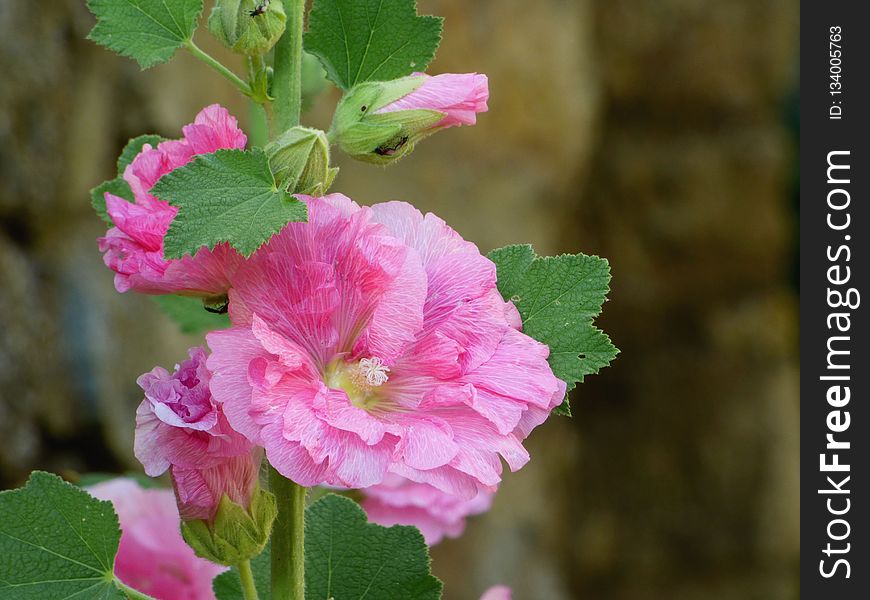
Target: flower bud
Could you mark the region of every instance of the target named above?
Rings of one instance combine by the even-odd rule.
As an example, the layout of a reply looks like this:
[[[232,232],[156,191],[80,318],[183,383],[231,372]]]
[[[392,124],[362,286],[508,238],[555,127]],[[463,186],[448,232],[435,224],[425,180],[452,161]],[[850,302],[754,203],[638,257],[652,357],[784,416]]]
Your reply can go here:
[[[330,158],[329,143],[323,131],[297,126],[290,129],[265,147],[273,174],[279,187],[289,192],[309,195],[317,197],[324,195],[336,176],[338,169],[330,167]]]
[[[221,41],[235,52],[248,56],[256,56],[264,54],[272,48],[284,32],[286,19],[282,0],[218,0],[208,20],[208,29]]]
[[[349,90],[338,105],[331,129],[341,149],[356,159],[377,164],[388,164],[410,153],[418,141],[443,128],[465,124],[475,124],[477,113],[487,111],[488,88],[486,76],[476,74],[445,74],[432,77],[424,74],[415,74],[410,76],[387,82],[365,82]]]
[[[230,458],[213,467],[205,469],[185,469],[173,468],[171,474],[177,502],[182,521],[182,535],[199,556],[220,564],[235,565],[260,553],[268,540],[277,509],[274,496],[259,487],[258,475],[262,454],[262,449],[254,449],[249,454]]]
[[[181,527],[182,537],[197,555],[215,563],[232,566],[253,558],[262,552],[271,535],[273,523],[277,515],[277,505],[275,496],[257,485],[248,508],[234,502],[226,495],[222,496],[213,521],[199,520],[183,521]]]
[[[173,374],[159,366],[137,379],[146,396],[137,410],[134,452],[150,476],[157,476],[169,469],[185,539],[201,557],[221,564],[232,565],[257,555],[268,540],[276,511],[274,497],[259,488],[259,471],[264,451],[231,427],[220,405],[215,402],[210,389],[212,377],[206,363],[207,357],[204,348],[190,348],[190,359],[178,364]]]

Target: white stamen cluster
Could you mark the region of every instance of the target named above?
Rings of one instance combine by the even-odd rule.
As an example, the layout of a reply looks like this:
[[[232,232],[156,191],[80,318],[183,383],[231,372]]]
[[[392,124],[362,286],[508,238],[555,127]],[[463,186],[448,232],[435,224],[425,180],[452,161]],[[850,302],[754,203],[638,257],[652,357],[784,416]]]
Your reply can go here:
[[[383,362],[380,358],[376,357],[366,358],[360,360],[358,367],[360,375],[364,378],[367,385],[373,387],[377,387],[387,382],[388,378],[387,373],[391,370]]]

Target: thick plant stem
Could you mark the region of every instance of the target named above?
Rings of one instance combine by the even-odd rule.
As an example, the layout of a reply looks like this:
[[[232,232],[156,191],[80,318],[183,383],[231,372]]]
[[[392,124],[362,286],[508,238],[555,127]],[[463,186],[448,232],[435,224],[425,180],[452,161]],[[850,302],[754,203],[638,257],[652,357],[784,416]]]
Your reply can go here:
[[[255,584],[251,568],[250,561],[245,560],[238,565],[238,569],[242,586],[243,596],[244,600],[259,600],[258,593]]]
[[[278,513],[273,529],[271,541],[271,573],[272,597],[281,600],[304,600],[304,514],[306,489],[283,477],[270,464],[269,469],[270,488],[277,500]],[[274,48],[274,71],[271,93],[273,97],[273,125],[271,134],[277,137],[289,129],[299,124],[301,109],[302,40],[304,24],[305,0],[284,0],[284,6],[287,17],[285,31]]]
[[[185,43],[186,48],[197,58],[217,71],[246,95],[250,96],[252,92],[250,86],[224,65],[201,49],[194,43],[192,39],[188,39]]]
[[[272,598],[284,600],[304,600],[304,517],[306,489],[285,478],[270,465],[269,470],[270,491],[277,497],[278,513],[273,529],[271,541],[271,569]]]
[[[285,31],[274,48],[274,73],[272,87],[272,95],[274,99],[274,114],[276,135],[280,136],[283,132],[300,123],[301,109],[301,81],[305,0],[283,0],[287,18]]]

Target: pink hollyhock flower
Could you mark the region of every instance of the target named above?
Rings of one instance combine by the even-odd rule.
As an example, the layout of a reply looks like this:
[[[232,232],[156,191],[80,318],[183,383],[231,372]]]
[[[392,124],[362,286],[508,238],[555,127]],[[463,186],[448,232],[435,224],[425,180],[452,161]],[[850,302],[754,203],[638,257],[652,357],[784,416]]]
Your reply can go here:
[[[423,84],[407,95],[375,111],[375,114],[394,112],[404,110],[427,109],[445,113],[445,117],[433,127],[443,128],[461,125],[472,125],[476,123],[476,114],[488,110],[487,102],[489,96],[487,75],[474,73],[462,74],[445,74],[430,76],[423,73],[415,73],[414,76],[425,77]]]
[[[309,222],[292,223],[256,253],[233,275],[230,302],[231,329],[209,334],[211,390],[232,427],[266,450],[269,462],[285,476],[306,487],[323,484],[355,488],[377,485],[388,471],[471,500],[481,487],[493,491],[501,479],[501,456],[514,471],[530,459],[521,442],[564,398],[566,384],[554,376],[547,362],[548,348],[518,331],[520,317],[513,305],[504,301],[497,290],[495,265],[433,214],[424,216],[409,204],[393,202],[363,208],[338,193],[319,199],[308,199]]]
[[[485,591],[480,600],[512,600],[512,592],[510,588],[506,586],[498,585],[500,586],[494,586]]]
[[[222,295],[227,291],[228,274],[235,268],[241,257],[227,244],[219,244],[212,250],[203,247],[193,256],[186,256],[178,260],[165,260],[163,252],[164,237],[178,209],[151,195],[150,190],[163,175],[186,164],[197,155],[211,153],[223,148],[244,149],[247,137],[237,126],[237,121],[222,107],[215,104],[203,109],[192,123],[183,128],[184,137],[179,140],[164,141],[154,148],[147,143],[124,172],[124,178],[135,196],[135,204],[107,192],[105,196],[108,213],[115,225],[98,241],[106,265],[115,272],[115,287],[120,292],[131,290],[147,294]]]
[[[460,536],[465,528],[467,516],[483,513],[491,507],[493,493],[482,489],[471,501],[444,492],[427,484],[417,483],[396,475],[388,474],[382,483],[362,490],[365,497],[361,504],[368,515],[370,521],[387,527],[398,524],[415,526],[421,531],[427,544],[431,546],[437,544],[445,537],[455,538]]]
[[[212,579],[227,569],[198,557],[184,541],[180,533],[180,521],[173,496],[169,490],[143,489],[132,479],[118,478],[87,488],[90,493],[99,499],[111,501],[118,516],[122,533],[115,563],[115,573],[122,582],[158,600],[213,600]]]
[[[211,519],[223,494],[227,494],[230,500],[247,508],[257,482],[261,451],[254,448],[246,438],[233,430],[209,391],[210,374],[206,367],[206,356],[203,348],[197,347],[189,350],[190,359],[178,364],[173,375],[160,366],[139,377],[137,382],[146,394],[137,411],[134,452],[150,477],[158,476],[170,469],[181,515],[184,520]]]

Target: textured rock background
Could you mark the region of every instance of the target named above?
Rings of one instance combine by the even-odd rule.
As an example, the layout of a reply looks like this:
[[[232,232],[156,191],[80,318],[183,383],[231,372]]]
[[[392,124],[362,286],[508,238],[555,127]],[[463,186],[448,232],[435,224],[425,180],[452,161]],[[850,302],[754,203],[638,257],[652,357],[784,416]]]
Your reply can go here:
[[[542,253],[580,250],[609,257],[615,277],[602,324],[623,352],[611,368],[583,384],[574,398],[576,419],[554,419],[531,436],[531,465],[507,478],[491,512],[471,522],[465,537],[435,548],[435,569],[447,581],[447,600],[473,598],[492,583],[510,583],[519,599],[781,599],[798,597],[798,410],[796,297],[792,280],[796,214],[791,203],[796,140],[786,127],[786,101],[796,87],[798,4],[795,0],[735,0],[713,4],[699,0],[499,0],[420,0],[420,9],[447,17],[445,39],[433,72],[479,70],[491,77],[491,110],[477,126],[435,136],[389,172],[343,160],[336,188],[366,202],[400,198],[437,212],[484,249],[531,240]],[[134,377],[158,363],[171,366],[197,339],[179,334],[146,298],[116,294],[93,241],[102,231],[88,204],[87,189],[111,174],[116,154],[128,137],[150,131],[172,136],[204,105],[218,100],[243,117],[246,106],[233,91],[187,56],[145,72],[83,40],[92,22],[79,1],[58,0],[31,10],[19,3],[0,4],[0,312],[0,486],[16,485],[35,467],[56,470],[127,469],[131,464],[132,415],[139,398]],[[326,125],[331,104],[325,95],[307,122]],[[203,32],[202,44],[220,54]]]

